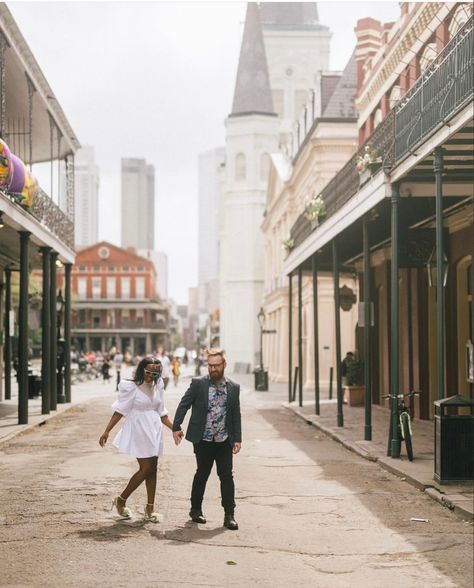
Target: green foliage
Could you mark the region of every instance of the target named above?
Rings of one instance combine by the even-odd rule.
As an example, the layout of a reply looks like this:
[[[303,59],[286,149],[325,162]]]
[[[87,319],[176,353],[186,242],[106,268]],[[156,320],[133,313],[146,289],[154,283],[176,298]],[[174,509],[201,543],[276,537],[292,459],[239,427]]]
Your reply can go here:
[[[362,385],[364,377],[364,362],[361,360],[356,358],[351,361],[347,363],[347,369],[346,373],[347,385],[351,386],[356,385]]]

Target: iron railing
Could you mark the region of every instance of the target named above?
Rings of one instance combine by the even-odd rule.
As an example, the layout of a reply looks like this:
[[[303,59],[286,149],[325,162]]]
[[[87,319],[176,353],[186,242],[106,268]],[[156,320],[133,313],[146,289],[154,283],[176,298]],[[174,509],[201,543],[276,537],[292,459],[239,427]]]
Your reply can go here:
[[[472,99],[473,91],[474,67],[474,20],[472,16],[445,48],[429,66],[415,84],[395,106],[395,158],[397,162],[407,154],[411,152],[423,141],[440,127],[461,107],[468,101]]]
[[[322,220],[331,216],[358,192],[361,184],[361,176],[356,168],[359,157],[363,157],[367,144],[376,153],[379,163],[375,171],[382,169],[388,172],[419,144],[426,139],[472,99],[474,88],[474,17],[471,17],[426,70],[416,83],[388,114],[367,140],[323,189],[320,195],[326,206],[326,213]],[[295,247],[301,244],[309,235],[314,228],[303,212],[296,220],[290,232]]]
[[[60,208],[52,200],[42,189],[39,189],[31,207],[26,209],[65,244],[72,249],[74,249],[74,224]]]

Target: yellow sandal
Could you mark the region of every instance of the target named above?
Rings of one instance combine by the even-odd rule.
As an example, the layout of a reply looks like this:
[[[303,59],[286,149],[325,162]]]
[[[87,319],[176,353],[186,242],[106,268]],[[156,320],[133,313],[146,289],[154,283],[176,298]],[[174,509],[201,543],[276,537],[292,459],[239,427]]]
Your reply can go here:
[[[146,522],[159,523],[162,521],[162,517],[163,518],[161,514],[157,512],[153,512],[150,514],[148,514],[145,506],[144,515],[144,521]],[[146,507],[147,506],[154,506],[154,504],[147,503]]]
[[[118,504],[118,499],[122,500],[125,504],[126,500],[122,496],[118,496],[113,500],[111,510],[115,507],[117,511],[117,512],[122,518],[126,519],[130,519],[131,517],[131,512],[129,508],[125,506],[123,506],[121,510]]]

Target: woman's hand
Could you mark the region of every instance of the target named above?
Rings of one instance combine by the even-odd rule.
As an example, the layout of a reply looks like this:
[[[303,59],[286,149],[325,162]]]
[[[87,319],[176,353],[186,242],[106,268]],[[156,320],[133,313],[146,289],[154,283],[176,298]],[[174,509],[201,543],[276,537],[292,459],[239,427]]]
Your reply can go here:
[[[109,434],[106,430],[101,436],[99,440],[99,443],[101,447],[104,447],[106,445],[108,438]]]

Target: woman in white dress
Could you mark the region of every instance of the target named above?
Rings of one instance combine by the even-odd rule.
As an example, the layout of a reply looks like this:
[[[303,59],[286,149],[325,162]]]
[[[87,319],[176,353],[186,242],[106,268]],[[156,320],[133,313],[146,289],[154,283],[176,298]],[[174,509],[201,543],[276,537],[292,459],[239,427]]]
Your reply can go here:
[[[132,476],[123,492],[113,500],[113,504],[119,515],[126,519],[131,517],[130,509],[126,507],[126,499],[145,481],[147,493],[147,504],[145,508],[145,520],[152,522],[159,522],[160,516],[154,510],[158,457],[163,454],[163,440],[162,436],[163,424],[171,430],[172,424],[164,404],[164,385],[161,377],[162,367],[160,360],[150,357],[144,357],[137,366],[133,380],[121,380],[119,386],[119,396],[112,406],[114,412],[104,432],[98,441],[101,447],[105,446],[112,428],[125,416],[125,421],[122,428],[114,439],[113,444],[120,452],[129,454],[137,459],[139,466],[138,471]]]

